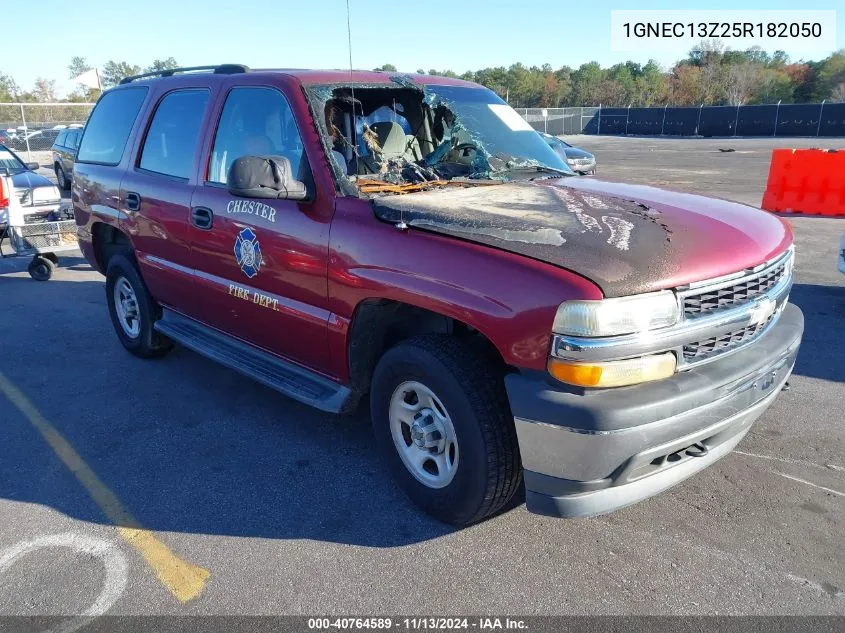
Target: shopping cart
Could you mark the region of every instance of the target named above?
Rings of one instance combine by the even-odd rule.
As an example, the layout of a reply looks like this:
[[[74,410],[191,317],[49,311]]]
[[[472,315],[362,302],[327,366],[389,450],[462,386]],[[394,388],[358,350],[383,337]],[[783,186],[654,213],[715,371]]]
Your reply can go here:
[[[50,280],[58,263],[58,253],[78,250],[77,226],[73,217],[72,207],[68,204],[58,204],[53,207],[23,207],[15,195],[6,194],[0,203],[6,207],[0,211],[6,211],[7,221],[5,228],[0,227],[0,256],[8,257],[2,250],[3,239],[8,239],[14,252],[13,256],[32,257],[28,267],[28,272],[33,279],[40,281]],[[0,175],[0,192],[12,192],[11,182],[6,176]]]

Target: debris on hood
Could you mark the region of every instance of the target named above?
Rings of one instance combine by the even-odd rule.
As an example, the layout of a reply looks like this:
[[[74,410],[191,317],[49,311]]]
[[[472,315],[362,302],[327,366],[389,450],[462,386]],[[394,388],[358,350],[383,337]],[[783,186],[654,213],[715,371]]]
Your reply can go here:
[[[426,230],[483,244],[589,274],[608,296],[619,296],[648,290],[648,284],[672,274],[674,264],[668,256],[670,230],[659,212],[635,201],[611,195],[578,190],[567,185],[566,181],[555,180],[538,182],[516,181],[494,187],[376,197],[372,202],[376,217],[399,226]]]

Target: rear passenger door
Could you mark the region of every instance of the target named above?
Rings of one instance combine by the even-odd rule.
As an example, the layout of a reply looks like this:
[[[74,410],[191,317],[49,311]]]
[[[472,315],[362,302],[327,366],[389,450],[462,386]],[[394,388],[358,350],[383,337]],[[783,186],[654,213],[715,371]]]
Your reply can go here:
[[[249,79],[239,78],[238,84],[227,91],[211,128],[213,133],[206,143],[208,153],[203,162],[204,169],[192,200],[194,211],[211,216],[209,227],[197,222],[191,227],[192,256],[198,283],[203,289],[207,317],[211,325],[250,343],[318,370],[327,367],[327,259],[329,228],[334,203],[333,192],[319,192],[315,190],[299,129],[288,98],[281,88],[262,85],[244,85]],[[290,160],[293,174],[309,188],[309,199],[304,201],[247,198],[234,196],[227,189],[227,171],[240,155],[282,155]]]
[[[67,132],[62,145],[62,167],[68,175],[72,174],[75,156],[80,134],[80,130],[76,129],[70,129]]]
[[[132,162],[121,183],[121,208],[125,214],[122,226],[131,237],[144,280],[154,297],[159,303],[190,316],[199,316],[192,270],[188,229],[191,199],[195,185],[195,166],[198,154],[200,134],[211,98],[211,91],[206,88],[180,88],[164,93],[158,100],[144,132],[140,136]]]

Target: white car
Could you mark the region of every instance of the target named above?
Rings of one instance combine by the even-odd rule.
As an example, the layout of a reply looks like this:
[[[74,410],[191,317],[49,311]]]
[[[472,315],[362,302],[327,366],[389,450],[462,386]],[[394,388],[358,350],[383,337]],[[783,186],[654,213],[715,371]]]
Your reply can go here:
[[[845,274],[845,235],[844,233],[841,239],[839,247],[838,266],[840,272]]]

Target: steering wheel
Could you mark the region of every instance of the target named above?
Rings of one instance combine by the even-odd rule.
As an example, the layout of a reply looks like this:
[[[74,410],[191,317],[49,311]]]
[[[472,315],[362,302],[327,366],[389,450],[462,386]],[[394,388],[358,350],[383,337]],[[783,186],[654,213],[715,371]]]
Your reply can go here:
[[[464,153],[468,150],[477,153],[479,150],[475,143],[467,142],[457,143],[450,151],[449,154],[455,157],[454,161],[458,163],[463,163],[467,161],[471,162],[472,158],[468,153]]]

